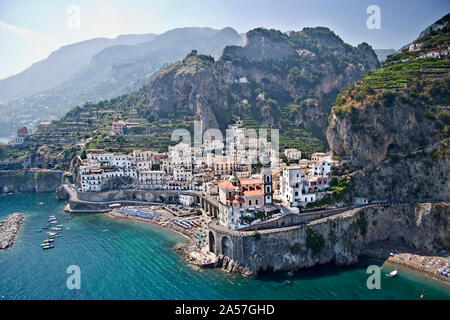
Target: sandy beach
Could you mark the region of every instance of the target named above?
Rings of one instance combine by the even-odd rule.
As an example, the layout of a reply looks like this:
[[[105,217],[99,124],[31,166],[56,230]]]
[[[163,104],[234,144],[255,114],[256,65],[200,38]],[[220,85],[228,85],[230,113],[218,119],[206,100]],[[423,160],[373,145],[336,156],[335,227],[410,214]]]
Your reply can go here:
[[[212,253],[210,253],[207,247],[206,235],[207,225],[202,216],[194,215],[190,215],[176,216],[170,208],[161,205],[153,208],[152,212],[159,214],[157,218],[147,218],[123,213],[124,210],[138,210],[144,208],[137,206],[129,206],[115,209],[103,214],[106,216],[113,218],[124,219],[134,221],[140,223],[152,224],[169,230],[178,233],[187,239],[185,243],[180,243],[174,246],[174,250],[183,256],[188,262],[200,267],[209,267],[217,262],[216,256]],[[174,223],[175,221],[179,222],[186,221],[194,220],[198,222],[198,225],[188,228],[184,228]],[[202,241],[198,241],[198,234],[204,234],[205,236],[201,237]]]
[[[444,282],[450,285],[450,278],[443,275],[438,274],[438,271],[441,270],[450,264],[450,253],[446,251],[438,253],[431,253],[382,242],[376,242],[371,244],[364,249],[362,254],[369,257],[379,259],[393,265],[400,265],[408,268],[430,277]]]

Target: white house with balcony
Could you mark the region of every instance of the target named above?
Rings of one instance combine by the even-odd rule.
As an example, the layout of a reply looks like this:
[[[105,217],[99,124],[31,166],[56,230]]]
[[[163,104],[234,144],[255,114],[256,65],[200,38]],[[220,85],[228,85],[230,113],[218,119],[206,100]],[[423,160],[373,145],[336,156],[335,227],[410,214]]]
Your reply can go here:
[[[291,205],[297,205],[301,200],[302,191],[303,187],[303,173],[300,167],[296,166],[290,166],[284,168],[280,177],[280,195],[281,199]]]

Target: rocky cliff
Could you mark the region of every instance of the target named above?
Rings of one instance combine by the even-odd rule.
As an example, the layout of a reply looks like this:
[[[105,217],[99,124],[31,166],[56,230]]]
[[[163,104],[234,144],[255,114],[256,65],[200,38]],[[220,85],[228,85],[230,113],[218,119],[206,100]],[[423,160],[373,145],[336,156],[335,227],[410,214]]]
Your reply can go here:
[[[369,70],[379,66],[375,53],[367,44],[362,44],[355,48],[345,43],[328,28],[306,28],[302,31],[285,34],[279,31],[259,28],[247,32],[247,42],[245,46],[227,46],[217,61],[210,57],[193,53],[187,56],[184,60],[173,65],[158,74],[148,85],[148,102],[140,108],[140,113],[152,120],[170,117],[171,113],[192,115],[204,121],[205,128],[225,127],[236,115],[286,130],[303,128],[323,139],[329,111],[338,92],[359,79]]]
[[[61,184],[64,172],[60,171],[39,170],[33,171],[20,171],[13,170],[9,171],[0,171],[0,193],[34,192],[55,192],[56,188]]]
[[[440,49],[426,49],[411,52],[407,46],[403,51],[391,56],[381,69],[369,72],[361,81],[341,92],[337,99],[330,118],[327,133],[328,142],[333,154],[341,157],[349,162],[355,179],[355,194],[373,199],[392,199],[415,200],[419,199],[448,200],[449,191],[450,153],[449,141],[450,115],[449,109],[450,97],[450,61],[447,56],[427,59],[423,56]],[[448,25],[422,43],[425,49],[427,41],[448,48]]]
[[[206,128],[218,128],[218,123],[213,111],[213,107],[224,109],[228,106],[225,99],[226,95],[212,67],[214,59],[207,56],[194,54],[188,56],[183,60],[173,65],[157,75],[149,84],[148,99],[152,117],[161,118],[167,118],[171,114],[180,117],[184,114],[195,115],[196,120],[202,120]]]
[[[233,260],[220,256],[225,270],[242,273],[251,277],[265,271],[288,271],[311,267],[320,264],[332,263],[341,266],[350,265],[358,262],[358,258],[365,246],[373,241],[388,241],[401,245],[426,251],[445,249],[450,246],[450,238],[447,231],[450,211],[448,203],[435,204],[427,203],[410,205],[400,205],[389,207],[375,206],[362,209],[355,214],[344,218],[338,217],[315,222],[302,227],[296,227],[286,230],[260,231],[258,236],[232,237],[233,247]]]
[[[449,145],[448,138],[442,136],[443,120],[448,112],[424,108],[418,104],[404,103],[396,99],[390,106],[381,105],[377,108],[372,107],[373,99],[341,117],[335,113],[331,116],[327,134],[329,145],[334,155],[340,156],[349,161],[354,171],[355,190],[356,195],[366,197],[373,200],[390,199],[401,199],[405,200],[424,199],[446,200],[448,196],[449,184]]]

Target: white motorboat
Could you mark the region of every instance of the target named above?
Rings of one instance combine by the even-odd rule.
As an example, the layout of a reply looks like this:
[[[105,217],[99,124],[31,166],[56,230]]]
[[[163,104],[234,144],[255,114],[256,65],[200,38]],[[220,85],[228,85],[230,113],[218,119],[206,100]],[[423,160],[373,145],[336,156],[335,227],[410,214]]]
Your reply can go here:
[[[398,271],[397,270],[393,270],[390,274],[389,272],[389,277],[396,277],[398,275]]]

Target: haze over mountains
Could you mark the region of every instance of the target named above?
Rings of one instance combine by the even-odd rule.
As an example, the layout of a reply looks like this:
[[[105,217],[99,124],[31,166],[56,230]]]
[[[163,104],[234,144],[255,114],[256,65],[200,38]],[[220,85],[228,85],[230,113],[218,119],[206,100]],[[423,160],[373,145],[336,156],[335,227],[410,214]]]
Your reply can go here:
[[[217,29],[192,27],[171,30],[161,34],[125,35],[112,39],[98,38],[65,46],[53,53],[46,59],[34,64],[20,74],[0,80],[0,113],[0,136],[11,136],[17,128],[25,125],[29,127],[43,121],[58,119],[74,106],[86,102],[112,98],[136,90],[149,81],[153,74],[162,67],[181,59],[194,48],[200,53],[218,57],[226,45],[242,45],[245,40],[232,28]]]
[[[35,63],[27,69],[16,75],[0,80],[0,103],[4,103],[13,98],[18,98],[52,88],[62,82],[67,80],[78,71],[80,67],[88,63],[93,55],[107,47],[118,45],[133,45],[139,43],[151,41],[155,38],[156,34],[143,34],[141,35],[122,35],[114,39],[100,38],[96,38],[64,46],[58,50],[50,54],[48,58]]]
[[[396,53],[397,51],[393,49],[376,49],[374,50],[377,56],[379,61],[382,62],[390,55]]]

